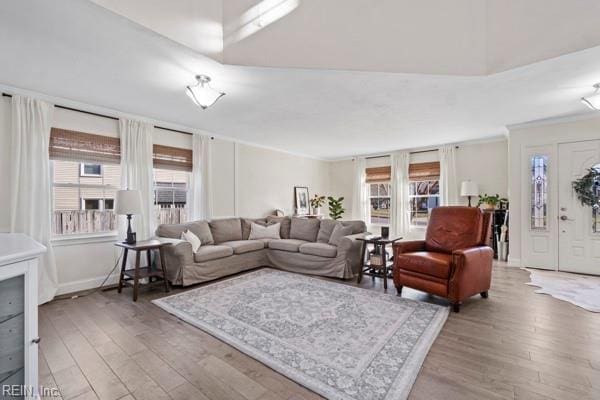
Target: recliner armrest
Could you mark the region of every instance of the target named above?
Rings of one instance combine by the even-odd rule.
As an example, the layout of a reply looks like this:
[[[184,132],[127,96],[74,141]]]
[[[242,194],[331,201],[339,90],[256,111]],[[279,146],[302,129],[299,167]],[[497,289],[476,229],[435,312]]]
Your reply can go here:
[[[450,276],[448,297],[452,301],[457,302],[475,294],[487,291],[490,288],[493,258],[493,249],[488,246],[478,246],[470,248],[457,250],[452,252],[453,262],[453,269]]]
[[[425,251],[425,240],[417,240],[415,241],[408,241],[394,242],[393,247],[394,255],[413,252]]]

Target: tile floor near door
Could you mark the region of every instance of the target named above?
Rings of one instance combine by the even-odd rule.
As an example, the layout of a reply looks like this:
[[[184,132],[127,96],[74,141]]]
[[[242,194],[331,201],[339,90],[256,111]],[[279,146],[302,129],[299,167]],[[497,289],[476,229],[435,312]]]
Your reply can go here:
[[[152,299],[165,296],[157,285],[156,289],[142,289],[138,303],[132,303],[130,289],[119,295],[116,291],[102,292],[83,298],[54,301],[40,308],[40,385],[59,388],[64,399],[186,399],[203,400],[316,399],[320,397],[217,339],[182,322],[150,303]],[[429,353],[409,398],[428,400],[536,399],[575,400],[600,398],[600,316],[547,296],[534,294],[535,288],[523,284],[528,281],[528,273],[512,267],[495,266],[489,300],[474,298],[465,303],[459,314],[452,313]],[[419,292],[405,289],[404,296],[427,301],[439,301]],[[367,279],[359,286],[382,291],[380,282]]]

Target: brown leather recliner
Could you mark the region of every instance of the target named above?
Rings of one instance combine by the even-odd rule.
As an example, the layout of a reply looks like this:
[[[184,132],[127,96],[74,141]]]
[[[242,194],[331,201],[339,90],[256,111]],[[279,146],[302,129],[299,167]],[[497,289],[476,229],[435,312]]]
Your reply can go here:
[[[491,212],[482,212],[479,208],[463,207],[439,207],[432,210],[424,241],[415,241],[397,242],[393,245],[394,255],[393,279],[399,295],[405,286],[447,298],[453,306],[454,311],[458,313],[462,300],[479,293],[483,298],[487,298],[491,282],[493,251],[489,246],[491,229]]]

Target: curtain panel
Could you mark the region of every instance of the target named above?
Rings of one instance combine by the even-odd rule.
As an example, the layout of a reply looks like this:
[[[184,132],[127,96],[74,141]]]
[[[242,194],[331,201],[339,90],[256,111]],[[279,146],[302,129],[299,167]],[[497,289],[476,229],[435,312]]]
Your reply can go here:
[[[390,231],[396,236],[401,236],[406,237],[409,232],[410,226],[409,180],[410,154],[408,151],[400,151],[391,155],[391,211]]]
[[[440,205],[445,206],[455,205],[458,204],[458,184],[456,174],[456,146],[452,145],[442,146],[439,150],[440,166],[440,177],[439,181],[440,185]]]
[[[190,188],[188,192],[188,203],[190,206],[190,216],[191,220],[208,219],[212,217],[213,211],[212,205],[211,172],[211,139],[207,136],[197,134],[193,134],[192,167],[192,174]]]
[[[54,106],[42,101],[13,94],[11,101],[11,110],[10,195],[10,231],[16,233],[24,233],[45,246],[48,251],[40,258],[38,272],[38,303],[41,304],[52,300],[58,288],[58,281],[53,249],[51,243],[52,187],[51,182],[49,152],[50,132]]]
[[[152,136],[154,128],[152,124],[134,120],[120,119],[119,124],[121,151],[121,188],[126,189],[135,189],[140,190],[142,199],[142,215],[135,215],[132,219],[132,229],[137,232],[137,240],[145,240],[153,236],[155,220],[153,201],[153,155]],[[125,234],[126,227],[125,216],[120,216],[119,228],[121,236]]]
[[[364,221],[369,224],[369,205],[368,190],[366,182],[366,158],[362,157],[357,157],[354,161],[354,185],[353,190],[352,213],[352,218],[355,219]]]

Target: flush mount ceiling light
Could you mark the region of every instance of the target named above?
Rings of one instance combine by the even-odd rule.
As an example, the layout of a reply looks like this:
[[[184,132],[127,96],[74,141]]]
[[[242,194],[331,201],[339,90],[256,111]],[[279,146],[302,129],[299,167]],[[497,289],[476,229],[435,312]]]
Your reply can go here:
[[[203,109],[205,109],[211,106],[220,98],[226,94],[212,88],[209,83],[212,79],[208,76],[204,75],[196,75],[197,84],[192,86],[187,86],[186,93],[194,103]]]
[[[582,97],[581,99],[582,103],[583,103],[593,110],[600,111],[600,83],[598,83],[592,86],[595,88],[595,92],[591,95],[586,97]]]

